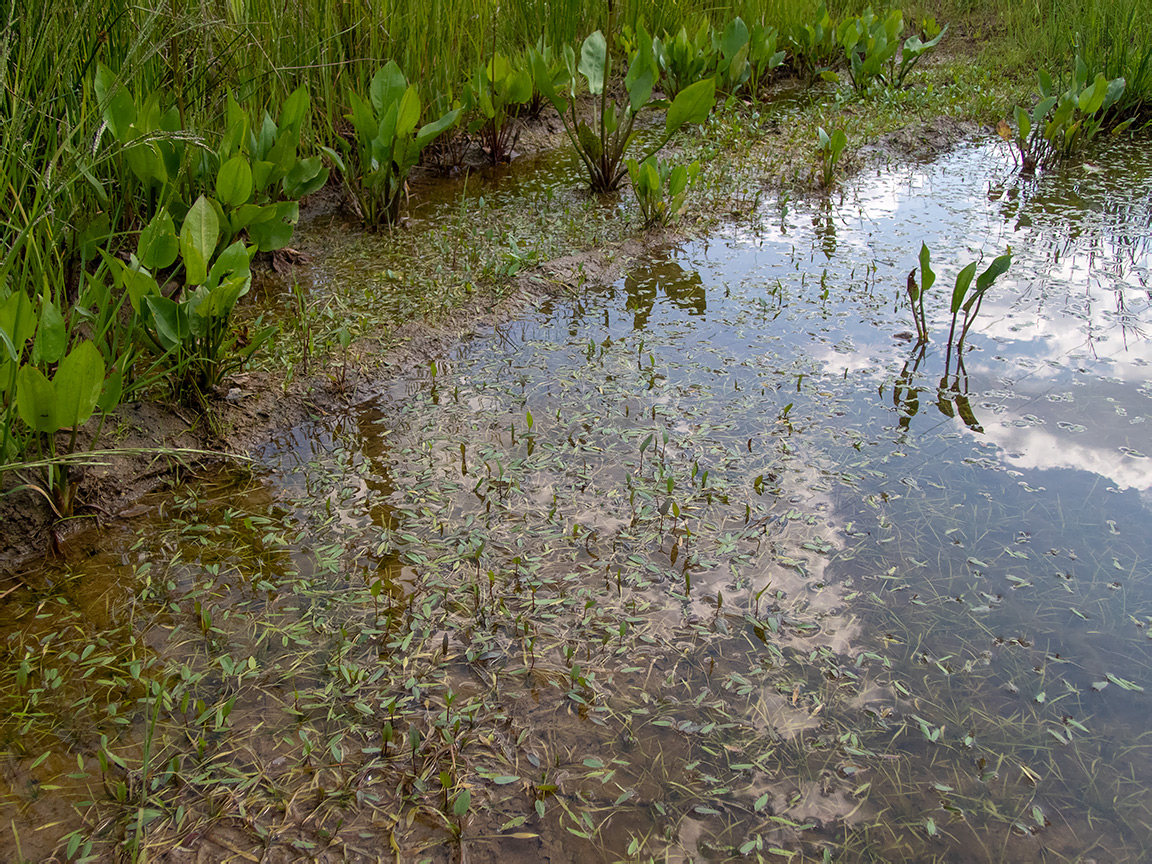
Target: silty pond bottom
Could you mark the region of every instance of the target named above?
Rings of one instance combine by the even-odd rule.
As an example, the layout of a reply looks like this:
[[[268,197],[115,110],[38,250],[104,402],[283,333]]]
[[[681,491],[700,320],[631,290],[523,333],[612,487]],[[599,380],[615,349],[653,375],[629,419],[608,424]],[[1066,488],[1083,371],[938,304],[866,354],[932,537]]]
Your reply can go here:
[[[10,828],[4,859],[89,851],[97,861],[147,844],[151,860],[1143,861],[1151,854],[1152,464],[1151,154],[1145,144],[1116,144],[1064,172],[1021,181],[998,146],[977,141],[927,164],[901,165],[852,182],[832,201],[764,209],[756,222],[637,263],[616,285],[592,286],[470,340],[414,378],[381,382],[379,398],[291,432],[263,449],[260,472],[187,483],[129,526],[105,530],[98,551],[42,570],[5,594],[4,760]],[[987,296],[960,360],[946,349],[952,279],[965,263],[1013,248],[1013,266]],[[924,241],[940,278],[927,301],[933,341],[917,348],[903,288]]]

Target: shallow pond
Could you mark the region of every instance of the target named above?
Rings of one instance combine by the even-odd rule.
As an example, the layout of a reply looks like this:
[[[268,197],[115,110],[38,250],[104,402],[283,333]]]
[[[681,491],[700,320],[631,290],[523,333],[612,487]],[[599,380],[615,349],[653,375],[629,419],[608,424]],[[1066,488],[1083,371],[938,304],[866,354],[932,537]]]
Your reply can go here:
[[[1146,144],[1115,144],[1061,174],[1020,181],[999,146],[977,141],[927,164],[900,165],[856,180],[831,202],[765,208],[755,222],[636,263],[617,284],[586,288],[467,342],[414,378],[380,382],[379,398],[300,428],[265,447],[254,475],[191,479],[131,525],[106,530],[95,548],[7,592],[4,750],[13,839],[3,857],[43,859],[58,843],[105,857],[116,843],[148,843],[152,860],[948,861],[1145,860],[1152,849],[1152,743],[1147,728],[1152,648],[1152,342],[1152,154]],[[1014,262],[984,302],[960,359],[947,349],[947,299],[957,270],[1012,246]],[[903,288],[924,241],[940,278],[927,303],[933,340],[918,349]]]

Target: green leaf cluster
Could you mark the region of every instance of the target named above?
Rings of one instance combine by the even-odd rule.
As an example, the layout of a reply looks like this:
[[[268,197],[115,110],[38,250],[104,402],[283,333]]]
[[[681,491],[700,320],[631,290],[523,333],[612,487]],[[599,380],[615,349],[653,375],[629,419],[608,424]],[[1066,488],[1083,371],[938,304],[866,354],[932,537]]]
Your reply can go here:
[[[1060,93],[1048,71],[1042,70],[1038,73],[1039,100],[1030,113],[1017,105],[1014,110],[1015,134],[1007,124],[1000,125],[1000,134],[1014,145],[1019,153],[1022,169],[1026,174],[1045,164],[1052,164],[1071,158],[1098,135],[1108,124],[1126,89],[1126,80],[1122,77],[1109,79],[1101,72],[1092,74],[1080,56],[1076,56],[1067,88]],[[1130,126],[1135,116],[1112,125],[1113,134],[1120,134]]]
[[[923,25],[927,41],[914,33],[901,43],[900,38],[904,30],[903,13],[895,8],[883,17],[875,15],[869,6],[861,15],[847,18],[836,28],[836,38],[846,57],[852,87],[859,93],[866,93],[876,82],[885,87],[902,87],[906,77],[927,52],[939,44],[948,28],[939,29],[934,18],[925,19]]]
[[[640,24],[635,35],[636,48],[631,56],[624,80],[626,97],[618,103],[608,96],[606,82],[610,81],[612,60],[605,35],[599,30],[582,41],[579,62],[572,46],[565,46],[563,55],[568,73],[557,84],[540,52],[531,52],[536,84],[560,115],[569,138],[586,169],[594,192],[614,191],[628,172],[624,154],[633,140],[636,117],[643,109],[667,107],[663,136],[639,162],[643,162],[663,148],[675,133],[687,125],[704,123],[715,104],[716,81],[710,77],[687,86],[669,103],[652,101],[652,95],[660,77],[655,42]],[[589,124],[577,114],[577,99],[585,89],[593,97],[598,98]]]
[[[19,453],[33,446],[43,458],[45,445],[50,459],[41,463],[39,481],[25,480],[25,485],[42,492],[61,518],[71,514],[77,486],[66,465],[53,463],[58,451],[57,433],[67,431],[71,434],[63,451],[70,454],[76,449],[79,431],[98,408],[103,415],[116,406],[121,398],[121,373],[117,367],[109,377],[104,356],[94,342],[79,335],[73,314],[66,317],[50,292],[37,297],[35,303],[23,292],[15,292],[0,302],[0,408],[3,412],[0,464],[8,463]],[[94,448],[99,431],[90,442]]]
[[[822,127],[818,127],[817,133],[818,141],[818,150],[821,160],[822,173],[821,177],[823,188],[829,188],[834,181],[835,169],[848,143],[846,134],[843,129],[836,129],[830,134]]]
[[[654,153],[642,162],[632,159],[627,159],[627,168],[633,191],[638,203],[646,227],[669,224],[683,215],[686,210],[685,198],[689,189],[695,182],[700,172],[700,162],[693,162],[688,165],[676,164],[660,159]]]
[[[372,78],[367,101],[350,89],[347,96],[351,111],[346,116],[355,131],[352,140],[341,139],[342,155],[339,165],[344,173],[349,192],[359,206],[362,218],[371,228],[397,221],[408,175],[419,161],[420,155],[429,144],[457,122],[462,109],[454,108],[430,123],[419,126],[423,108],[416,86],[410,85],[395,61],[390,61]]]
[[[534,92],[533,73],[527,61],[515,65],[500,53],[494,53],[490,60],[475,71],[464,90],[462,105],[464,113],[475,117],[467,125],[468,133],[478,134],[493,164],[506,160],[514,147],[517,136],[515,118],[516,109],[530,102]]]

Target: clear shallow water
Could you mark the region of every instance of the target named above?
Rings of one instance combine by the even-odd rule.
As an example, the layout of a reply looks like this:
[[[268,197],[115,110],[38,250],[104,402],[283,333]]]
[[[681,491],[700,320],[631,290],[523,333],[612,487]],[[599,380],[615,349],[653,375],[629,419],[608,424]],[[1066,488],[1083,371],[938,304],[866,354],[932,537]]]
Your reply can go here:
[[[1152,367],[1149,226],[1152,215],[1152,160],[1145,145],[1116,145],[1064,173],[1020,185],[998,147],[976,142],[937,160],[860,178],[832,202],[763,211],[760,221],[637,263],[620,282],[557,301],[467,343],[416,379],[382,382],[378,400],[294,431],[259,454],[269,473],[258,481],[189,487],[139,527],[107,535],[108,551],[48,575],[45,585],[12,597],[11,657],[28,660],[32,682],[11,694],[25,728],[8,734],[8,770],[26,828],[67,817],[62,803],[112,789],[87,815],[111,837],[138,812],[115,801],[118,781],[130,805],[147,788],[151,832],[171,849],[189,833],[212,849],[366,860],[395,843],[406,858],[537,861],[770,859],[913,861],[1145,860],[1152,845],[1148,727],[1152,614]],[[993,288],[968,339],[961,372],[946,351],[948,292],[960,266],[1012,246],[1013,267]],[[939,279],[928,304],[933,339],[923,352],[912,346],[904,282],[926,241]],[[92,609],[105,609],[104,641],[78,663],[101,657],[97,699],[67,673],[94,637]],[[149,736],[147,680],[164,680],[169,695]],[[175,768],[142,770],[144,739],[158,740],[155,764],[184,753]],[[92,768],[101,750],[117,754],[126,767]],[[123,584],[151,586],[131,605]]]

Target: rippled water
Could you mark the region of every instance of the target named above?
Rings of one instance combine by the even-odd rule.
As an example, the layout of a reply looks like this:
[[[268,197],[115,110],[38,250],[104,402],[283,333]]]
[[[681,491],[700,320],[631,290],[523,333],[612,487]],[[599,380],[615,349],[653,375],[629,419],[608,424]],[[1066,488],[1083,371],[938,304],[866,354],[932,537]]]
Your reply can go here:
[[[261,478],[188,486],[136,528],[106,534],[105,550],[11,596],[10,661],[27,663],[31,681],[7,691],[6,765],[26,856],[80,823],[69,808],[88,794],[86,831],[115,840],[144,811],[152,838],[175,861],[187,847],[279,860],[373,860],[395,848],[404,860],[763,860],[926,861],[1144,860],[1152,847],[1148,718],[1152,621],[1152,353],[1151,156],[1145,143],[1117,143],[1064,172],[1021,183],[999,146],[976,141],[930,163],[899,166],[853,182],[829,202],[764,209],[757,221],[635,263],[621,281],[560,299],[466,343],[415,378],[381,382],[378,399],[301,428],[264,448]],[[960,359],[947,349],[948,293],[961,266],[1012,249],[1013,266],[986,297]],[[924,241],[939,277],[928,303],[932,342],[916,347],[903,286]],[[158,712],[147,681],[166,682]]]

